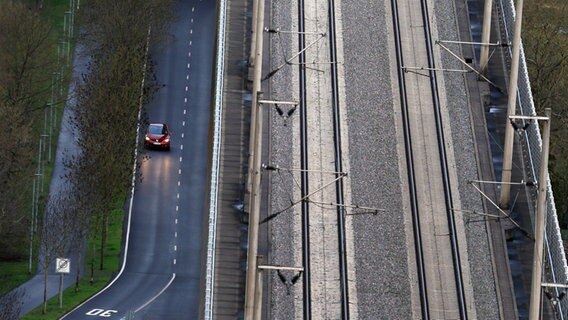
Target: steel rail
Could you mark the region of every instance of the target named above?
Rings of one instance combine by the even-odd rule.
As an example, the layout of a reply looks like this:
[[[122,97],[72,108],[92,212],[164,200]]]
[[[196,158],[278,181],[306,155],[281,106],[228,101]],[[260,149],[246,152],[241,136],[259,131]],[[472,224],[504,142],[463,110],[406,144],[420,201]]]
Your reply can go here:
[[[307,113],[307,108],[306,71],[303,65],[306,61],[305,53],[306,41],[305,43],[304,0],[298,0],[298,20],[299,60],[299,97],[300,121],[301,159],[300,164],[301,170],[301,198],[307,197],[309,191],[308,186],[308,153],[307,138],[308,134]],[[310,251],[309,214],[309,201],[302,201],[301,208],[302,230],[302,261],[304,272],[302,277],[303,281],[303,320],[311,320],[311,286]]]
[[[402,54],[402,50],[400,30],[400,23],[398,17],[398,5],[397,0],[391,0],[391,4],[393,23],[393,28],[395,43],[395,52],[397,63],[397,73],[400,92],[401,114],[403,123],[403,127],[405,146],[406,166],[408,177],[410,204],[413,223],[413,234],[415,246],[415,254],[417,262],[417,272],[419,288],[419,293],[421,309],[421,319],[426,320],[430,319],[429,314],[429,309],[428,298],[426,290],[426,279],[425,272],[424,257],[419,219],[419,214],[416,185],[414,169],[413,163],[414,163],[412,148],[412,141],[410,131],[410,123],[409,119],[405,72],[403,68],[404,62]]]
[[[446,213],[449,224],[450,238],[457,295],[460,318],[463,320],[468,319],[465,298],[465,292],[463,284],[460,253],[458,244],[455,217],[452,210],[453,204],[447,159],[447,155],[445,147],[445,139],[442,124],[442,120],[439,95],[436,72],[430,70],[429,73],[430,84],[433,98],[433,103],[436,126],[436,133],[438,141],[438,150],[440,158],[446,209]],[[428,67],[434,69],[435,67],[428,9],[427,0],[421,0],[421,7],[424,24],[424,32],[427,50]]]
[[[341,124],[340,120],[338,83],[337,66],[336,30],[335,19],[335,5],[334,0],[328,0],[328,9],[329,37],[331,80],[331,104],[333,116],[334,146],[335,173],[336,181],[337,222],[338,236],[340,289],[341,299],[341,319],[349,319],[349,305],[347,264],[346,251],[345,220],[344,193],[344,188],[340,173],[343,172],[341,138]]]

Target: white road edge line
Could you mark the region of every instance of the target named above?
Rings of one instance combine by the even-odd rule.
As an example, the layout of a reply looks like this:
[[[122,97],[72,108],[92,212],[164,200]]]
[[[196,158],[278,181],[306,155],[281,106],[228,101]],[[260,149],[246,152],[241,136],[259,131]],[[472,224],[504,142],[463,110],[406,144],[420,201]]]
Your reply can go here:
[[[176,276],[175,272],[174,274],[173,272],[172,277],[165,287],[161,289],[161,290],[157,295],[153,297],[143,305],[134,311],[136,313],[147,306],[160,296],[171,284],[175,278]]]
[[[129,239],[131,224],[132,212],[135,189],[137,167],[138,147],[138,140],[140,133],[140,123],[143,100],[143,95],[140,95],[138,117],[138,122],[136,132],[136,140],[134,154],[134,159],[132,180],[131,187],[131,198],[130,198],[128,214],[126,236],[124,255],[122,259],[122,265],[120,270],[116,277],[101,290],[77,306],[60,318],[60,320],[65,318],[68,315],[81,307],[105,291],[115,283],[120,277],[125,269],[127,256],[128,254]],[[145,60],[143,68],[143,74],[140,88],[142,93],[145,84],[145,80],[149,48],[149,44],[151,32],[151,28],[149,25],[146,42]],[[175,272],[174,277],[175,279]]]

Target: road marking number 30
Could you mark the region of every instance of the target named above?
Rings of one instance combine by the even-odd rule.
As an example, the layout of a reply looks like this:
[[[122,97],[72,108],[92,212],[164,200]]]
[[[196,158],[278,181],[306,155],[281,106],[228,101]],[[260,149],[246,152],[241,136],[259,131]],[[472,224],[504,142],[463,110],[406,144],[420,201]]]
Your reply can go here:
[[[113,314],[119,312],[116,310],[111,310],[97,309],[93,309],[86,313],[86,315],[93,316],[107,317],[111,317]]]

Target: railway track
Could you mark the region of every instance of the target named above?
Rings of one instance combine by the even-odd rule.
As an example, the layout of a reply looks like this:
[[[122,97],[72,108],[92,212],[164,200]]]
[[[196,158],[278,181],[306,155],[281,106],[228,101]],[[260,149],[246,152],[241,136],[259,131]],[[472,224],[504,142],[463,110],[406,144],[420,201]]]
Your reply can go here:
[[[341,35],[341,23],[336,33],[336,16],[334,0],[299,1],[297,7],[297,38],[293,40],[297,45],[288,57],[296,55],[298,66],[296,75],[285,75],[294,85],[291,91],[298,103],[298,113],[280,108],[277,113],[292,126],[280,127],[278,141],[286,141],[291,145],[280,156],[294,171],[287,180],[289,185],[297,185],[298,190],[286,200],[282,195],[276,203],[284,204],[286,209],[273,208],[278,213],[270,215],[266,221],[285,211],[292,211],[291,218],[274,229],[277,234],[288,233],[300,253],[290,252],[272,261],[297,265],[301,263],[303,268],[301,288],[290,289],[292,275],[279,278],[286,286],[289,298],[273,290],[280,307],[294,305],[292,318],[315,319],[356,319],[358,315],[356,283],[352,243],[351,214],[356,213],[352,206],[350,190],[352,182],[348,181],[349,160],[342,147],[342,131],[347,131],[346,119],[340,116],[345,112],[341,81],[338,75],[338,50],[336,34]],[[413,293],[413,298],[418,297],[420,309],[413,314],[422,319],[467,319],[475,314],[467,305],[464,284],[453,203],[442,119],[442,109],[435,69],[427,5],[425,0],[420,3],[407,2],[399,5],[396,0],[392,1],[400,102],[406,154],[410,208],[413,224],[418,294]],[[421,71],[410,71],[406,64],[423,67]],[[277,72],[285,64],[275,63]],[[292,199],[301,199],[299,207]],[[294,59],[285,57],[287,65]],[[277,314],[288,314],[288,309]]]
[[[300,140],[301,196],[303,200],[301,208],[302,226],[303,298],[303,319],[350,319],[346,247],[344,179],[341,140],[341,123],[337,67],[335,9],[334,0],[310,2],[299,0],[298,5],[299,74]],[[309,46],[321,40],[321,45],[315,45],[315,49],[309,50]],[[307,62],[307,55],[313,60],[310,68]],[[321,111],[317,113],[310,111],[316,108]],[[312,7],[306,11],[306,5]]]
[[[391,0],[401,111],[404,135],[407,166],[410,206],[412,215],[421,315],[421,319],[468,319],[468,315],[456,226],[453,211],[453,205],[439,95],[438,82],[436,75],[427,2],[422,0],[419,9],[407,2]],[[425,72],[410,68],[405,63],[414,64],[418,67],[422,67]],[[451,272],[453,281],[448,281],[447,272]],[[435,148],[427,147],[433,143]]]

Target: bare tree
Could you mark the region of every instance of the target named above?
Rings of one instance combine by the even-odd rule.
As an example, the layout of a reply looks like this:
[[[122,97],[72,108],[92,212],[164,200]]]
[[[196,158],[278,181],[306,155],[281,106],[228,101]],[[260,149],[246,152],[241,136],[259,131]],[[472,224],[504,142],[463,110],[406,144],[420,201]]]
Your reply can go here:
[[[68,255],[73,242],[76,238],[75,231],[82,223],[80,215],[77,215],[77,210],[72,198],[68,197],[67,194],[62,192],[51,196],[47,206],[45,217],[42,221],[40,239],[40,249],[39,264],[44,277],[43,313],[47,312],[47,288],[49,271],[57,257],[63,257]]]
[[[125,0],[121,1],[107,0],[88,1],[81,12],[83,25],[85,26],[82,38],[91,50],[92,54],[97,55],[114,51],[116,47],[124,46],[132,50],[144,50],[149,27],[152,28],[153,39],[158,41],[164,38],[167,24],[172,18],[173,0]]]
[[[34,112],[45,107],[46,95],[49,91],[50,81],[55,59],[51,57],[53,40],[50,36],[51,25],[35,12],[29,10],[19,1],[0,1],[0,118],[4,123],[2,135],[4,144],[0,150],[0,187],[3,191],[0,196],[0,260],[18,260],[24,258],[27,251],[23,248],[28,234],[29,212],[23,211],[30,199],[23,190],[30,189],[24,187],[22,183],[30,183],[34,166],[34,155],[37,139],[34,135],[34,126],[39,126],[39,116],[44,112]]]
[[[46,97],[51,85],[52,72],[56,69],[56,60],[52,53],[55,45],[51,30],[51,25],[36,12],[28,9],[21,1],[1,1],[0,6],[0,87],[4,88],[0,99],[9,103],[23,106],[28,112],[45,105]]]
[[[568,159],[564,156],[568,151],[568,107],[565,103],[568,99],[568,80],[565,76],[568,72],[568,20],[568,5],[565,1],[557,0],[548,0],[544,1],[532,1],[525,4],[525,12],[523,38],[523,42],[527,59],[534,102],[538,112],[542,112],[546,108],[552,108],[555,119],[552,123],[551,133],[550,172],[560,224],[564,228],[568,227]]]
[[[82,38],[86,42],[90,59],[89,67],[76,91],[77,107],[73,109],[73,124],[78,133],[77,142],[80,150],[79,155],[67,162],[78,185],[75,189],[81,196],[81,200],[89,204],[89,210],[81,210],[88,214],[89,228],[89,238],[100,240],[100,269],[104,269],[104,257],[107,243],[110,214],[117,203],[123,200],[131,183],[131,178],[137,125],[145,123],[145,116],[139,124],[138,117],[140,105],[148,101],[158,87],[153,74],[153,65],[147,54],[149,27],[152,26],[152,41],[162,39],[165,23],[170,18],[171,0],[130,0],[120,1],[98,0],[88,2],[83,8],[81,18],[84,24]],[[101,136],[109,137],[111,143],[100,143]],[[146,84],[141,91],[140,84],[144,75]]]

